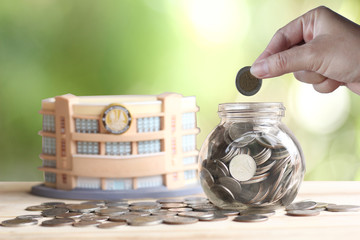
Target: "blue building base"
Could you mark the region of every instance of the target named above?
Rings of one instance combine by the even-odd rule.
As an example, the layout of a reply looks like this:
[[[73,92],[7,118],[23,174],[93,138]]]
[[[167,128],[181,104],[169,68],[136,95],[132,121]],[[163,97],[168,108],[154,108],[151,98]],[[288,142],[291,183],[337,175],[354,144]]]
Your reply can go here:
[[[109,190],[87,189],[82,189],[76,188],[72,190],[59,190],[54,188],[48,187],[43,184],[32,186],[31,193],[33,194],[45,197],[61,199],[91,200],[107,200],[114,201],[122,199],[154,198],[158,198],[177,197],[183,196],[204,193],[200,185],[190,185],[185,188],[170,190],[164,186],[162,187],[144,188],[133,190]]]

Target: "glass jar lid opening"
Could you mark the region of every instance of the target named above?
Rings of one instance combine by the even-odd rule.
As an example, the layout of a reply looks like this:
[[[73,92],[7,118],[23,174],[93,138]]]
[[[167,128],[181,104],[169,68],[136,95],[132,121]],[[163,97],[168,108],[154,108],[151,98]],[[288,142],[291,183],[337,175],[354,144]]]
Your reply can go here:
[[[243,102],[241,103],[225,103],[219,104],[218,108],[218,112],[220,117],[226,116],[233,117],[241,117],[239,118],[246,117],[270,117],[272,116],[283,117],[285,113],[285,108],[282,102]]]

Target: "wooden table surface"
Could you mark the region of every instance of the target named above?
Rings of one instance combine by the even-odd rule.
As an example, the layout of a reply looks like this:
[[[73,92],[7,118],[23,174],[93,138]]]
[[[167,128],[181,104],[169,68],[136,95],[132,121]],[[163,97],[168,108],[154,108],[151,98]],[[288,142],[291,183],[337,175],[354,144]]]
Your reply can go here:
[[[78,240],[85,239],[142,239],[146,240],[153,239],[215,239],[219,240],[226,239],[260,239],[264,240],[279,239],[337,239],[341,240],[348,239],[360,239],[360,212],[345,212],[341,213],[323,212],[319,215],[314,217],[292,217],[284,215],[284,210],[277,210],[276,215],[272,216],[268,221],[256,223],[245,223],[233,222],[231,216],[227,221],[207,222],[200,222],[188,225],[162,225],[140,227],[130,226],[125,226],[115,229],[100,229],[93,226],[82,228],[76,228],[71,226],[55,227],[49,227],[33,226],[12,228],[0,226],[0,239],[74,239]],[[360,182],[304,182],[295,201],[308,200],[340,204],[355,204],[360,205]],[[57,200],[31,195],[29,192],[31,187],[39,183],[33,182],[0,182],[0,221],[13,218],[19,215],[36,213],[23,210],[28,206],[41,204],[43,202]],[[68,203],[78,203],[82,201],[62,200]]]

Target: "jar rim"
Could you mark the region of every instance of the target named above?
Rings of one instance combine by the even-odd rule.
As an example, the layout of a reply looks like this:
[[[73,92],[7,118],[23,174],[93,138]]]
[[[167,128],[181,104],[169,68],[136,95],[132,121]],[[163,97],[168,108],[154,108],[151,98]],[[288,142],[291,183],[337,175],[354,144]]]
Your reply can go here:
[[[239,113],[240,114],[244,113],[249,114],[254,113],[273,114],[277,115],[278,116],[284,116],[285,110],[285,108],[282,102],[233,102],[231,103],[222,103],[218,105],[218,112],[220,115],[225,114],[235,114]]]

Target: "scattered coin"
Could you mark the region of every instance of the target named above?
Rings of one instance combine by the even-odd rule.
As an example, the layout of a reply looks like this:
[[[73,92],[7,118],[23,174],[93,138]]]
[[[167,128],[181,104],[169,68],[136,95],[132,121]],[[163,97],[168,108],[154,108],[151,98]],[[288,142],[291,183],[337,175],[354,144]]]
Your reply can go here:
[[[72,225],[75,227],[83,227],[92,226],[100,224],[101,223],[95,220],[86,221],[82,220],[78,222],[74,222]]]
[[[269,217],[275,215],[275,211],[274,210],[260,209],[247,209],[249,210],[242,211],[241,210],[240,215],[263,215]]]
[[[238,91],[242,94],[246,96],[250,96],[254,95],[260,90],[262,83],[262,79],[259,79],[253,76],[250,72],[250,66],[246,66],[239,70],[236,77],[236,87]]]
[[[54,219],[42,221],[41,226],[54,227],[60,226],[71,225],[75,222],[75,220],[70,218],[54,218]]]
[[[35,219],[24,219],[14,218],[16,219],[5,220],[1,222],[1,225],[5,227],[19,227],[24,226],[37,225],[38,221]]]
[[[136,216],[136,217],[128,219],[127,222],[129,225],[136,226],[147,226],[161,224],[163,220],[160,217],[156,216]]]
[[[287,213],[286,214],[290,216],[315,216],[320,214],[321,210],[313,209],[310,209],[306,210],[291,210],[287,211]]]
[[[196,218],[200,220],[205,219],[210,219],[214,217],[214,213],[212,212],[200,212],[194,211],[190,211],[188,212],[184,212],[178,213],[178,216],[187,217],[192,217]]]
[[[42,211],[50,209],[54,208],[52,207],[54,206],[42,205],[36,205],[34,206],[30,206],[25,209],[25,210],[30,211]]]
[[[41,214],[42,216],[47,217],[55,217],[55,216],[63,214],[69,212],[69,209],[65,208],[53,208],[51,209],[43,210]]]
[[[307,210],[314,209],[317,205],[317,203],[313,201],[300,201],[302,202],[297,202],[293,203],[286,207],[286,211],[295,210]]]
[[[233,219],[233,221],[240,222],[259,222],[268,220],[268,217],[263,215],[245,215],[243,216],[238,216]]]
[[[103,223],[96,226],[99,228],[104,229],[115,228],[121,226],[127,225],[127,223],[125,222],[106,222],[108,223]]]
[[[199,221],[197,218],[186,217],[176,216],[167,216],[163,218],[163,223],[167,224],[180,225],[189,224],[193,224]]]
[[[360,206],[358,205],[337,205],[331,204],[326,207],[327,211],[336,212],[349,212],[358,211],[360,210]]]
[[[187,206],[187,204],[183,203],[163,203],[161,207],[163,209],[178,208],[188,207]]]
[[[21,215],[16,217],[18,219],[41,219],[44,217],[41,215]]]

